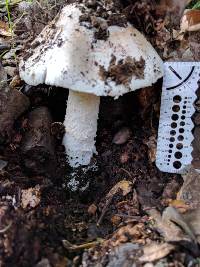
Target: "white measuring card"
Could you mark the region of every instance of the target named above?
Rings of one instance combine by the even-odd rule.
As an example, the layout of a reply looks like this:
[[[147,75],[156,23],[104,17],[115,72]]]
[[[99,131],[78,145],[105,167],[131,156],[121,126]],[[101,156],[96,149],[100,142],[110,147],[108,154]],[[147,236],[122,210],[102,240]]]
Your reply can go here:
[[[161,103],[160,119],[159,123],[158,140],[157,147],[156,164],[159,169],[164,172],[175,173],[184,173],[186,169],[192,162],[192,142],[194,138],[192,132],[194,125],[192,121],[192,116],[196,110],[193,105],[197,97],[196,92],[198,88],[198,82],[200,79],[200,62],[166,62],[164,65],[164,73]]]

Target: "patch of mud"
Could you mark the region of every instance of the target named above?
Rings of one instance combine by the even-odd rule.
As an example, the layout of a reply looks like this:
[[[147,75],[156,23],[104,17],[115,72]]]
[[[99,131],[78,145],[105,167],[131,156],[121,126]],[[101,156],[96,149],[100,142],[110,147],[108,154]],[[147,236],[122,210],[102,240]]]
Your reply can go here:
[[[122,6],[120,2],[121,1],[115,0],[117,1],[97,1],[93,0],[95,1],[84,1],[86,8],[81,8],[83,14],[80,18],[80,23],[85,22],[89,23],[90,27],[91,27],[95,28],[94,39],[97,40],[106,40],[109,36],[109,32],[108,28],[109,26],[113,26],[126,27],[127,25],[127,19],[125,15],[121,12],[122,10]]]
[[[99,238],[106,238],[117,229],[112,223],[114,215],[122,213],[126,216],[143,216],[145,208],[154,207],[162,208],[163,193],[167,184],[176,179],[179,186],[178,176],[161,173],[148,158],[148,147],[145,143],[157,130],[157,116],[155,111],[149,116],[141,116],[141,111],[149,113],[159,100],[156,90],[152,90],[149,103],[148,110],[139,105],[138,96],[139,92],[134,92],[121,97],[117,100],[107,97],[101,98],[100,117],[98,122],[97,145],[98,156],[96,157],[98,169],[83,173],[77,172],[77,177],[72,176],[72,171],[66,163],[64,150],[60,138],[56,141],[56,156],[58,164],[55,175],[50,177],[45,173],[41,175],[34,175],[34,173],[27,173],[22,163],[21,144],[14,142],[15,138],[20,133],[24,135],[21,131],[24,117],[18,120],[15,126],[15,132],[12,142],[8,145],[0,146],[1,158],[9,162],[4,171],[0,172],[0,195],[2,203],[7,212],[3,212],[4,208],[0,206],[0,214],[2,218],[2,229],[13,223],[2,237],[0,244],[0,259],[2,266],[11,267],[16,265],[24,267],[28,266],[33,267],[44,258],[48,259],[50,265],[57,266],[61,262],[68,262],[63,266],[80,266],[82,251],[69,252],[62,245],[62,240],[67,239],[73,244],[81,244],[93,241]],[[37,88],[33,87],[33,92],[29,94],[32,109],[42,105],[47,105],[52,113],[53,121],[63,121],[66,104],[66,90],[57,87],[45,93],[47,87]],[[119,194],[110,203],[99,227],[95,226],[101,214],[106,201],[105,196],[117,182],[123,179],[131,182],[135,181],[134,191],[125,197]],[[34,208],[23,208],[21,201],[22,191],[40,187],[40,204]],[[133,134],[125,144],[117,145],[112,142],[114,136],[121,128],[126,126],[130,127]],[[93,203],[98,209],[93,216],[88,213],[88,209]],[[76,265],[71,262],[76,259],[80,263]]]
[[[100,76],[105,82],[109,79],[110,80],[115,81],[116,85],[122,84],[126,86],[129,86],[131,81],[133,77],[140,79],[144,78],[144,74],[145,62],[143,58],[141,57],[138,61],[130,57],[127,57],[117,62],[116,58],[113,54],[112,56],[108,70],[107,70],[102,66],[99,67],[99,72]]]

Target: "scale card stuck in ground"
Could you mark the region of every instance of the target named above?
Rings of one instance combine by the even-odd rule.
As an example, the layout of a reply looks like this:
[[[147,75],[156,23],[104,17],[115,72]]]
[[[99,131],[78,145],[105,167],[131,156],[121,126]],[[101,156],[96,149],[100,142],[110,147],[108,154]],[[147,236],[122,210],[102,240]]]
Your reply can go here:
[[[162,93],[160,117],[157,148],[156,164],[159,169],[164,172],[175,173],[184,173],[188,166],[191,165],[192,159],[192,142],[194,138],[192,132],[194,125],[192,119],[192,117],[195,112],[194,103],[197,98],[196,92],[198,88],[198,82],[200,79],[200,62],[166,62],[164,65],[164,73]]]

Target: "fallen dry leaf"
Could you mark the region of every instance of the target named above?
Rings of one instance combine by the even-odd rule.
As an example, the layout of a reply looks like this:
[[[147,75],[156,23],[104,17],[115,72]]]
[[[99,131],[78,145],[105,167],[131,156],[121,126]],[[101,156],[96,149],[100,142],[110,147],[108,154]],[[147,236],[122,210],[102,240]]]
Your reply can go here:
[[[174,224],[176,225],[182,230],[183,234],[184,234],[189,237],[192,241],[196,241],[196,239],[193,233],[191,228],[190,227],[184,219],[184,218],[178,211],[178,210],[172,207],[169,207],[165,209],[162,215],[162,217],[163,221],[169,224],[169,225]]]
[[[189,241],[187,242],[195,241],[195,237],[192,231],[184,219],[175,208],[171,207],[167,207],[164,211],[162,215],[155,209],[152,209],[148,211],[149,215],[154,219],[155,223],[154,227],[155,227],[160,234],[164,237],[166,242],[172,242]]]
[[[175,249],[175,246],[168,243],[164,243],[160,244],[152,242],[152,243],[144,247],[143,250],[144,255],[139,258],[140,261],[143,262],[152,262],[161,259],[165,257]]]
[[[109,198],[114,195],[121,190],[122,191],[122,195],[125,196],[129,193],[131,192],[132,188],[132,182],[125,180],[121,180],[123,181],[118,182],[109,192],[106,197],[107,198]]]
[[[8,37],[11,37],[12,36],[12,32],[11,31],[8,24],[3,21],[0,21],[0,35]]]
[[[192,31],[196,31],[200,30],[200,10],[194,9],[186,9],[181,20],[181,22],[180,29],[181,27],[181,32]]]
[[[119,182],[113,187],[111,189],[108,193],[105,198],[105,202],[106,201],[101,214],[100,218],[98,220],[97,225],[101,225],[100,224],[106,212],[108,207],[112,201],[113,197],[119,192],[122,192],[122,195],[125,196],[129,193],[131,192],[133,183],[129,181],[125,180],[123,180]]]
[[[131,223],[125,226],[121,227],[113,236],[111,242],[112,246],[114,247],[126,242],[130,241],[134,242],[138,244],[145,244],[145,239],[148,237],[146,232],[145,231],[145,226],[143,223],[139,223],[135,225],[134,225]]]
[[[10,85],[11,89],[12,88],[20,87],[22,85],[22,81],[19,76],[20,75],[15,75],[12,79],[9,85]]]
[[[183,214],[183,216],[185,220],[191,228],[199,243],[200,243],[200,223],[199,225],[200,219],[200,175],[197,171],[192,168],[191,168],[187,174],[183,176],[184,180],[184,181],[183,185],[178,194],[177,199],[179,201],[184,201],[189,207],[187,211]]]
[[[117,224],[118,226],[121,221],[121,217],[117,215],[113,215],[111,219],[112,224],[117,226]]]
[[[28,189],[22,190],[21,201],[21,205],[23,209],[26,209],[27,207],[32,208],[34,208],[39,205],[41,198],[40,186],[38,185],[37,184],[34,188],[30,188]]]

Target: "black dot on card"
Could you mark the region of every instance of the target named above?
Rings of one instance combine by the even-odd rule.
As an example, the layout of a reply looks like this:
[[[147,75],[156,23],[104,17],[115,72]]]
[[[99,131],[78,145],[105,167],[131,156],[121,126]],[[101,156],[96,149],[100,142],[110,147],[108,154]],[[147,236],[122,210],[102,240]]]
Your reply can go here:
[[[182,153],[180,152],[176,152],[174,156],[175,156],[176,159],[181,159],[182,157]]]
[[[178,121],[179,117],[177,114],[173,114],[171,118],[172,118],[172,120],[176,121],[177,119]]]
[[[177,149],[181,150],[183,148],[183,144],[182,143],[178,143],[176,146]]]
[[[180,161],[175,161],[173,164],[174,168],[176,169],[180,169],[182,165]]]

